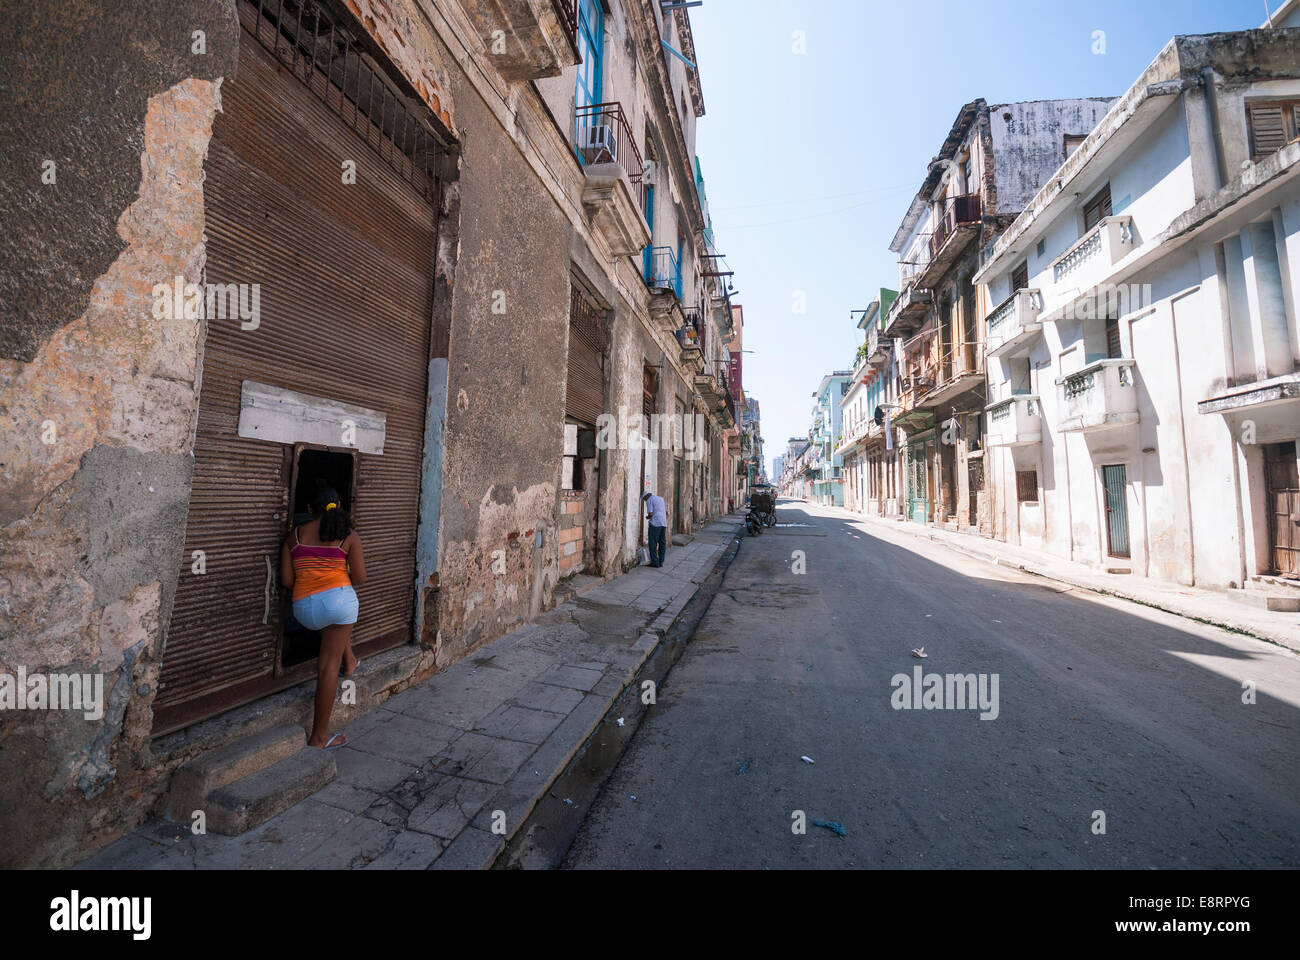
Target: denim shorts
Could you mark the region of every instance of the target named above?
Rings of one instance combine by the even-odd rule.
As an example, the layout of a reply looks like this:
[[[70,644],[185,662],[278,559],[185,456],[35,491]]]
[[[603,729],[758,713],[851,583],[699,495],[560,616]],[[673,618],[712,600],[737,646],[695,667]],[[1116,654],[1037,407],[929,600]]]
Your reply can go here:
[[[359,610],[359,601],[352,586],[341,586],[310,595],[293,603],[293,614],[300,624],[310,630],[320,630],[332,625],[342,625],[353,624],[357,622]]]

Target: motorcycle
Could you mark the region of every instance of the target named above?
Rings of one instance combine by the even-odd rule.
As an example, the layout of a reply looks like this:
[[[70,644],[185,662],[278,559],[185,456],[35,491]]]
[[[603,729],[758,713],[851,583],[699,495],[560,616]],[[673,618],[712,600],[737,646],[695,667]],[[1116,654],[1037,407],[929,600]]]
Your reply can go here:
[[[762,525],[770,528],[776,526],[775,490],[768,486],[760,486],[755,488],[750,498],[751,509],[756,512]]]
[[[757,536],[765,525],[770,528],[776,526],[775,497],[771,487],[761,487],[755,489],[749,498],[746,525],[750,536]]]

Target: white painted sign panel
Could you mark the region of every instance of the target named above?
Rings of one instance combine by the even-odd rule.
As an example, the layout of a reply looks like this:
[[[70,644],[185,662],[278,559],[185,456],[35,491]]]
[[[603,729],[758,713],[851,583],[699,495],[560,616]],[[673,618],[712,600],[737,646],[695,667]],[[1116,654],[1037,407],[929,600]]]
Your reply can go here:
[[[382,454],[386,430],[386,416],[383,412],[256,382],[246,380],[242,383],[238,436],[287,444],[306,443],[355,449],[366,454]]]

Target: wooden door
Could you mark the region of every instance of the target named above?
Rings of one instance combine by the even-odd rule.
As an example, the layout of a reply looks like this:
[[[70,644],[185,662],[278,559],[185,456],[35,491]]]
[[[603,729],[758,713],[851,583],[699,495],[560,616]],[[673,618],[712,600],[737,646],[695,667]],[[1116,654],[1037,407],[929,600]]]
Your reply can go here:
[[[1290,577],[1300,577],[1300,469],[1297,464],[1297,443],[1291,442],[1266,445],[1265,452],[1272,566],[1271,574]]]

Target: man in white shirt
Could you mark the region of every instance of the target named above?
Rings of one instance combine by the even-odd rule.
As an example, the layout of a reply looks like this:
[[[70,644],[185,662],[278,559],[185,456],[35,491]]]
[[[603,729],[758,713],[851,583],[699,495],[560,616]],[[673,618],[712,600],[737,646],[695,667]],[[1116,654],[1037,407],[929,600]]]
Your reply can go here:
[[[663,567],[666,550],[666,531],[667,527],[666,504],[663,498],[646,491],[643,496],[649,523],[649,540],[650,566]]]

